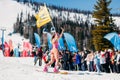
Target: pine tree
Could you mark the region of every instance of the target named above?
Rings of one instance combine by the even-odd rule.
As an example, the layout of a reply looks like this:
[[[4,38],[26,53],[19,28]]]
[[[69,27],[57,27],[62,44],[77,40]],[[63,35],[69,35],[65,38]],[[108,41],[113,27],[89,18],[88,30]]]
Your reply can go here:
[[[96,21],[97,26],[94,26],[94,29],[92,31],[93,39],[93,43],[95,50],[102,50],[106,48],[112,48],[112,44],[107,40],[103,38],[105,35],[106,34],[114,31],[113,28],[113,26],[110,26],[113,21],[111,17],[110,16],[110,10],[113,8],[109,8],[109,6],[111,2],[111,0],[98,0],[96,5],[94,5],[94,9],[93,16],[95,19],[95,23]]]
[[[20,15],[19,28],[20,35],[23,35],[23,22],[22,24],[23,16],[23,10]]]

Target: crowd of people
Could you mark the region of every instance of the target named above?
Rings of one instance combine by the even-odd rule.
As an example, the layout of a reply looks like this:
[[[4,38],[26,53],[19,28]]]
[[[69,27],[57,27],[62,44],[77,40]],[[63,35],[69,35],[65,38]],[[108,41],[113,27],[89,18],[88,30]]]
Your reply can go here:
[[[59,60],[60,66],[59,68],[63,70],[76,70],[85,71],[87,70],[91,72],[95,71],[96,72],[101,73],[99,72],[114,73],[120,73],[120,51],[116,51],[109,49],[107,51],[107,49],[104,51],[98,51],[94,52],[89,50],[86,50],[74,53],[69,51],[70,50],[59,51]],[[31,57],[35,57],[34,61],[34,65],[36,65],[36,64],[39,59],[39,66],[43,65],[42,64],[42,60],[47,64],[51,59],[51,54],[50,56],[51,52],[49,50],[43,51],[43,48],[42,47],[38,48],[37,47],[33,47],[31,53],[27,52],[27,58],[28,56]],[[15,55],[15,50],[10,50],[9,55],[10,56],[15,56],[16,54]],[[22,57],[22,53],[18,50],[18,57]],[[51,66],[54,67],[55,65],[55,61],[54,61]],[[1,48],[0,48],[1,51],[3,49]]]
[[[95,51],[97,52],[89,51],[87,50],[74,53],[69,52],[68,50],[62,51],[59,52],[59,56],[60,60],[59,61],[61,65],[60,69],[67,70],[76,70],[85,71],[87,70],[91,72],[95,72],[94,71],[98,73],[102,72],[111,73],[120,73],[120,52],[118,51],[114,51],[110,49],[107,50],[107,49],[104,51]],[[46,64],[50,59],[50,53],[48,51],[45,53],[47,56],[47,60],[45,60]],[[52,66],[56,65],[54,64],[54,62]]]

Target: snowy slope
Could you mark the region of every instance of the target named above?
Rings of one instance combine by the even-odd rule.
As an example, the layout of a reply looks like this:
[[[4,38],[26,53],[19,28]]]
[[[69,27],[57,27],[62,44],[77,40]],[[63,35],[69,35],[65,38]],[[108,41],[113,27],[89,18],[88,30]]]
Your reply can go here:
[[[84,71],[85,72],[79,71],[68,71],[69,74],[65,75],[61,74],[54,74],[52,70],[54,69],[50,68],[49,69],[49,73],[46,73],[42,72],[43,66],[39,67],[38,64],[38,62],[36,66],[33,66],[33,58],[26,57],[24,58],[7,57],[0,57],[0,80],[119,80],[120,78],[120,74],[116,74],[112,73],[109,74],[105,73],[100,73],[100,75],[97,75],[96,72],[92,72]]]
[[[44,73],[40,71],[42,71],[43,67],[38,67],[38,63],[37,66],[33,66],[33,58],[17,58],[9,57],[11,58],[1,57],[2,55],[0,55],[0,80],[91,80],[118,80],[120,79],[120,75],[118,74],[112,74],[101,73],[101,75],[96,75],[96,73],[95,72],[91,72],[73,71],[69,71],[69,74],[67,75],[57,74],[53,74],[52,72],[52,68],[50,68],[50,72],[52,73]],[[26,12],[30,12],[31,14],[31,15],[36,13],[33,11],[31,6],[29,7],[26,5],[21,4],[16,2],[17,1],[7,0],[0,0],[0,28],[6,27],[5,35],[5,39],[7,42],[10,38],[11,39],[14,41],[14,46],[18,45],[16,44],[18,43],[22,43],[22,39],[25,39],[18,34],[13,34],[12,36],[8,36],[9,33],[12,32],[13,32],[13,24],[16,22],[16,18],[18,14],[20,14],[21,11],[23,11],[23,15],[24,21],[27,17],[26,16]],[[67,19],[71,20],[75,22],[78,21],[80,23],[81,20],[86,21],[88,19],[90,20],[90,22],[94,23],[93,19],[90,14],[89,18],[87,15],[75,13],[70,13],[68,17],[68,12],[66,11],[62,11],[62,14],[57,10],[51,10],[50,13],[52,16],[53,17],[57,17],[61,15],[63,16],[60,17],[64,20],[68,20]],[[114,19],[116,19],[115,23],[120,26],[120,18],[118,17],[114,17]],[[74,19],[75,15],[77,16],[76,20]],[[2,35],[0,30],[0,37],[0,39]],[[35,70],[39,70],[40,72],[39,72]],[[1,54],[1,51],[0,53]]]
[[[51,16],[54,17],[58,17],[62,19],[63,20],[68,20],[69,19],[71,21],[81,23],[87,21],[88,21],[93,24],[95,24],[94,18],[93,18],[91,14],[87,15],[80,13],[71,12],[65,11],[60,11],[52,9],[49,9],[50,13]],[[119,27],[120,27],[120,17],[117,17],[113,16],[114,23]]]
[[[0,9],[1,7],[0,12],[0,29],[3,28],[7,29],[6,30],[5,32],[5,36],[4,36],[6,41],[9,41],[7,40],[12,39],[14,42],[16,44],[23,41],[21,40],[25,38],[22,37],[18,34],[13,34],[12,36],[8,36],[8,34],[13,32],[13,25],[16,21],[17,15],[21,13],[22,10],[23,12],[23,16],[24,20],[23,18],[24,21],[27,17],[25,16],[27,16],[26,12],[30,12],[30,15],[34,14],[36,12],[32,11],[31,7],[29,7],[26,5],[21,4],[16,2],[17,1],[9,0],[0,0]],[[2,35],[2,34],[1,30],[0,33],[0,39]]]
[[[84,22],[87,20],[91,21],[89,22],[93,24],[94,24],[94,18],[93,20],[92,15],[89,15],[89,18],[88,16],[81,13],[70,12],[66,11],[60,11],[52,9],[50,9],[50,13],[52,17],[58,17],[62,19],[63,20],[68,20],[69,19],[71,21],[81,23],[81,21]]]

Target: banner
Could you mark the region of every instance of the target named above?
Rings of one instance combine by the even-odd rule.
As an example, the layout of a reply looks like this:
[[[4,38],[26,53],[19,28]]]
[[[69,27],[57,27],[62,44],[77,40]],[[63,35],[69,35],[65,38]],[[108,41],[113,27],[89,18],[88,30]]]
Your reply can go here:
[[[39,28],[44,25],[51,21],[51,19],[48,11],[46,6],[44,6],[39,10],[38,14],[35,15],[36,19],[37,19],[36,24],[38,28]]]
[[[115,32],[111,33],[109,33],[103,37],[105,38],[111,42],[117,50],[120,50],[120,39],[119,35]]]
[[[63,38],[61,37],[58,42],[59,43],[58,46],[59,44],[58,49],[61,50],[65,50]]]
[[[78,51],[76,43],[74,38],[71,34],[67,33],[64,33],[64,37],[68,47],[69,51],[73,52],[77,52]]]
[[[40,38],[38,34],[36,33],[34,33],[36,44],[36,45],[39,49],[40,47],[41,42],[40,44]]]
[[[52,48],[52,41],[51,43],[52,35],[49,33],[47,33],[47,37],[49,49],[50,51]]]
[[[4,51],[4,55],[7,57],[11,56],[10,55],[10,48],[8,43],[6,41],[4,45],[5,45]]]
[[[9,43],[10,51],[14,50],[13,49],[13,43],[11,39],[10,38]]]

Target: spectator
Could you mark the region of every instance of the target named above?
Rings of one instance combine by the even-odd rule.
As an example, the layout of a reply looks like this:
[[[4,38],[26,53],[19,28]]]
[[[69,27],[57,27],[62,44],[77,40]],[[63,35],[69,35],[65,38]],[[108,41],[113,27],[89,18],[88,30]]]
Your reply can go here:
[[[81,52],[81,67],[82,71],[85,71],[86,69],[86,63],[85,59],[86,57],[84,52]]]
[[[81,58],[80,53],[79,55],[77,51],[76,56],[76,70],[80,70],[81,68]]]
[[[65,51],[63,54],[63,62],[64,60],[63,65],[63,69],[65,70],[69,70],[69,64],[68,55],[68,51]]]
[[[94,65],[93,67],[94,57],[93,52],[92,52],[88,54],[86,58],[88,69],[90,71],[94,71]]]
[[[68,57],[69,66],[69,70],[73,70],[74,69],[73,62],[73,58],[72,60],[73,57],[71,52],[69,52]]]
[[[115,60],[114,62],[115,57],[115,53],[112,49],[110,52],[110,68],[113,73],[117,72],[116,71]]]
[[[37,49],[35,62],[34,63],[35,66],[37,62],[39,59],[39,66],[43,65],[42,64],[42,58],[43,54],[42,47],[41,47]]]
[[[101,51],[100,54],[100,58],[101,70],[102,72],[106,72],[106,63],[105,56],[105,52]]]
[[[118,52],[117,55],[116,61],[117,73],[120,73],[120,52]]]
[[[109,69],[110,65],[110,50],[105,49],[105,54],[106,66],[105,66],[106,68],[106,72],[109,73],[110,73],[110,67]]]
[[[94,60],[94,64],[95,64],[98,75],[100,72],[100,51],[98,52],[99,51],[95,52]]]

